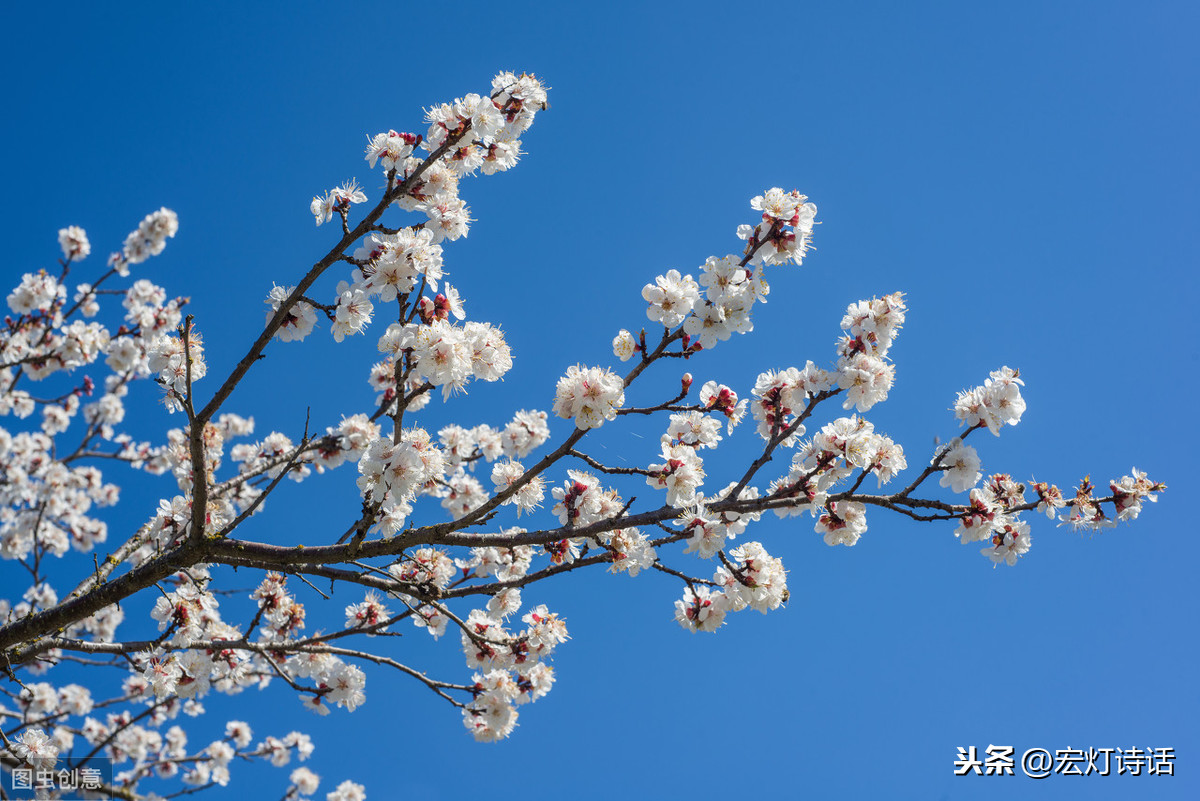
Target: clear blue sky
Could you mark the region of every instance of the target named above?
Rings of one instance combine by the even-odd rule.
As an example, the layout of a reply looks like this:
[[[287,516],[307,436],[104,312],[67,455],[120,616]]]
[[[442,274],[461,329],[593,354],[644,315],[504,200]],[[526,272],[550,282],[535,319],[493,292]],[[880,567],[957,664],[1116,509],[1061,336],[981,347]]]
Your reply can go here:
[[[856,548],[827,548],[806,518],[766,522],[749,532],[790,568],[791,603],[773,615],[738,614],[716,635],[687,635],[671,619],[677,584],[660,575],[574,577],[526,591],[526,603],[547,603],[566,617],[574,639],[559,650],[555,691],[523,712],[517,733],[503,745],[475,745],[454,712],[417,685],[370,670],[366,708],[316,719],[280,686],[230,700],[213,696],[193,743],[228,717],[245,717],[259,734],[311,731],[323,795],[345,777],[364,782],[371,798],[454,799],[487,791],[493,798],[574,799],[721,797],[922,799],[1195,798],[1200,793],[1195,568],[1200,555],[1189,498],[1197,480],[1196,392],[1197,12],[1183,3],[794,3],[354,4],[47,5],[9,9],[3,34],[5,282],[53,261],[58,227],[85,226],[100,261],[146,213],[164,204],[180,214],[180,233],[142,274],[191,299],[214,374],[225,375],[259,328],[271,283],[293,284],[337,236],[307,213],[310,196],[355,176],[378,198],[378,177],[361,158],[366,133],[422,129],[420,108],[485,88],[498,69],[534,71],[554,87],[514,172],[463,183],[477,223],[445,256],[472,316],[504,326],[518,361],[506,381],[423,413],[422,425],[504,423],[515,408],[550,406],[555,380],[571,362],[608,363],[615,330],[645,324],[641,286],[670,267],[694,273],[707,256],[733,252],[752,196],[771,186],[801,189],[821,207],[814,252],[802,268],[777,269],[753,335],[727,343],[690,365],[698,380],[721,378],[746,394],[760,370],[828,360],[845,304],[900,289],[908,293],[909,322],[892,351],[898,378],[890,400],[867,415],[922,464],[937,437],[954,435],[953,396],[1003,364],[1021,368],[1029,409],[1021,426],[978,442],[985,470],[1071,485],[1087,472],[1103,484],[1137,466],[1172,489],[1134,525],[1087,537],[1033,517],[1033,550],[1016,568],[995,570],[947,527],[911,525],[877,511]],[[308,407],[318,428],[371,403],[365,377],[379,327],[363,340],[274,348],[226,407],[298,437]],[[953,777],[956,746],[1175,747],[1177,777]],[[242,535],[275,542],[323,542],[357,513],[353,476],[344,470],[281,495]],[[431,644],[418,632],[404,636],[396,653],[451,680],[467,677],[456,642]],[[287,772],[235,764],[235,784],[210,798],[278,797]],[[169,481],[136,481],[113,522],[113,535],[146,521]],[[145,437],[181,421],[148,404],[137,426]],[[646,441],[607,437],[607,447],[649,461]],[[754,438],[744,429],[730,459],[751,453]]]

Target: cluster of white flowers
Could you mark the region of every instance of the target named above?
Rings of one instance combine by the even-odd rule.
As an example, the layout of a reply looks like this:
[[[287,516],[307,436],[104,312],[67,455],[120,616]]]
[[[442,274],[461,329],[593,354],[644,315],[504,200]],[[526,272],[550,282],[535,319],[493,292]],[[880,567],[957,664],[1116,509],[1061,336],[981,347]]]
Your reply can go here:
[[[516,725],[518,713],[514,706],[536,700],[550,691],[554,681],[553,669],[544,663],[536,662],[525,673],[506,670],[491,670],[482,675],[477,673],[473,675],[475,699],[463,711],[464,724],[477,740],[485,742],[500,740],[510,735]]]
[[[736,537],[743,533],[748,524],[759,520],[762,512],[752,511],[739,512],[733,511],[714,512],[711,507],[720,502],[732,498],[736,483],[731,483],[719,492],[709,498],[697,492],[694,504],[687,506],[675,521],[687,536],[686,553],[696,553],[701,559],[709,559],[723,549],[728,538]],[[760,496],[756,487],[747,486],[742,488],[736,498],[743,500],[754,500]]]
[[[812,476],[821,490],[827,490],[835,483],[848,477],[856,470],[874,473],[880,486],[888,482],[908,465],[902,447],[885,435],[875,433],[873,424],[869,420],[853,415],[847,418],[839,418],[828,424],[809,442],[800,447],[797,456],[800,461],[792,466],[802,469]]]
[[[349,211],[351,204],[367,202],[367,197],[355,180],[351,180],[326,192],[323,196],[314,197],[311,202],[310,209],[318,226],[329,221],[334,213],[344,214]]]
[[[748,241],[748,247],[755,248],[751,263],[782,264],[790,261],[800,265],[810,245],[817,210],[815,204],[807,201],[807,197],[795,190],[786,192],[777,187],[769,190],[751,200],[751,207],[762,212],[762,220],[757,226],[743,225],[738,228],[738,237]]]
[[[52,437],[40,432],[20,432],[15,437],[0,427],[0,500],[6,513],[0,517],[0,559],[26,559],[36,548],[55,556],[64,556],[71,548],[85,552],[107,539],[107,524],[89,515],[92,506],[105,507],[115,503],[119,494],[116,485],[104,483],[100,471],[93,466],[77,465],[68,466],[53,458],[54,445]]]
[[[512,367],[511,350],[499,329],[486,323],[468,322],[460,328],[442,320],[435,319],[429,324],[391,325],[379,342],[379,350],[389,356],[393,362],[400,357],[406,358],[411,365],[412,373],[418,380],[443,389],[443,397],[448,398],[455,390],[462,390],[472,378],[490,382],[500,380]]]
[[[502,614],[495,618],[481,610],[473,610],[462,631],[462,644],[468,665],[485,672],[474,676],[473,701],[463,710],[464,724],[479,741],[494,741],[508,736],[516,725],[517,713],[515,706],[537,700],[549,692],[554,681],[553,669],[544,661],[558,646],[569,638],[564,621],[541,604],[522,617],[527,629],[518,634],[512,634],[505,627],[503,619],[516,611],[515,605],[495,610]]]
[[[376,162],[380,163],[386,173],[403,166],[406,158],[411,155],[415,147],[420,142],[420,137],[406,133],[399,133],[391,129],[386,133],[381,133],[369,138],[365,158],[373,170],[376,166]]]
[[[415,585],[436,590],[445,588],[457,572],[457,565],[444,551],[434,548],[419,548],[388,567],[388,573],[400,583],[410,585]]]
[[[127,265],[138,264],[145,261],[148,257],[160,255],[164,251],[166,239],[174,237],[178,230],[178,219],[176,213],[164,207],[145,217],[136,230],[130,233],[125,240],[121,253],[110,256],[110,263],[122,275],[127,275]]]
[[[148,348],[147,363],[150,371],[157,374],[157,380],[167,389],[166,404],[169,411],[183,410],[183,400],[189,397],[190,384],[206,376],[207,368],[202,340],[197,332],[192,328],[185,344],[183,337],[161,336]]]
[[[758,423],[758,434],[768,440],[780,435],[794,424],[794,416],[802,410],[809,399],[831,388],[834,376],[809,361],[804,369],[791,368],[781,371],[768,371],[759,375],[752,393],[754,400],[751,405],[752,416]],[[805,432],[803,424],[798,426],[780,442],[786,447],[792,446]]]
[[[885,400],[894,382],[894,367],[886,360],[888,351],[905,318],[906,307],[901,292],[850,305],[840,325],[847,333],[838,345],[837,385],[845,392],[843,407],[865,412],[877,403]]]
[[[823,535],[824,542],[831,546],[839,545],[854,546],[867,528],[865,513],[865,507],[862,503],[851,501],[831,501],[823,505],[814,530]]]
[[[403,228],[393,233],[371,233],[354,254],[355,260],[361,264],[362,282],[371,295],[386,303],[408,294],[423,280],[430,289],[436,292],[443,275],[443,248],[435,243],[433,232],[428,229]]]
[[[451,103],[433,107],[427,113],[428,129],[425,146],[433,150],[453,140],[450,163],[457,174],[464,175],[481,168],[486,175],[513,167],[520,156],[520,135],[530,127],[537,112],[546,107],[546,90],[538,79],[530,75],[505,72],[493,78],[491,97],[470,94]]]
[[[55,766],[61,747],[40,728],[29,728],[21,733],[11,747],[10,756],[35,768],[49,769]],[[0,749],[1,754],[7,751]]]
[[[296,637],[305,627],[306,609],[286,588],[286,576],[273,572],[267,574],[249,598],[257,602],[259,619],[259,641],[283,643]]]
[[[624,572],[634,577],[643,570],[651,568],[657,560],[657,554],[648,537],[636,528],[623,528],[597,535],[597,541],[608,551],[611,562],[609,572]]]
[[[642,291],[643,298],[650,304],[646,314],[650,320],[661,323],[665,328],[672,328],[683,322],[689,315],[700,298],[699,287],[691,275],[683,276],[676,270],[672,269],[665,274],[658,276],[655,284],[647,284]]]
[[[542,697],[549,691],[554,681],[553,670],[545,661],[568,636],[564,621],[541,604],[521,617],[527,628],[512,634],[504,623],[521,608],[521,592],[516,587],[499,591],[488,603],[486,609],[474,609],[461,625],[461,642],[468,667],[485,672],[474,676],[473,701],[464,708],[464,723],[478,740],[490,741],[509,736],[516,722],[516,706]],[[526,546],[512,549],[473,548],[473,559],[460,563],[464,572],[494,576],[504,582],[524,577],[532,561],[534,551]],[[389,570],[397,579],[409,584],[419,582],[421,575],[432,576],[434,586],[444,586],[454,573],[455,565],[438,552],[427,552],[422,557],[400,563]],[[418,609],[417,624],[428,629],[435,638],[445,631],[447,619],[438,607],[427,605]]]
[[[514,491],[503,503],[516,505],[519,514],[523,512],[529,512],[540,506],[545,497],[544,488],[544,479],[540,476],[534,476],[523,483],[518,483],[525,473],[525,467],[519,462],[510,460],[503,462],[499,462],[494,466],[491,477],[497,493],[507,492],[515,487]]]
[[[697,455],[694,447],[683,444],[664,444],[660,447],[663,463],[654,463],[648,466],[651,475],[647,477],[647,482],[650,486],[667,490],[666,503],[671,506],[679,507],[693,502],[705,476],[702,459]]]
[[[996,437],[1004,425],[1017,425],[1026,407],[1019,388],[1025,384],[1019,377],[1019,372],[1006,366],[991,372],[983,386],[960,392],[954,406],[955,415],[968,429],[985,425]]]
[[[1165,483],[1150,480],[1143,471],[1133,468],[1131,474],[1108,483],[1113,495],[1113,502],[1117,516],[1115,520],[1105,514],[1099,500],[1094,497],[1094,486],[1089,478],[1085,478],[1078,487],[1069,512],[1061,515],[1061,521],[1075,529],[1097,530],[1114,527],[1120,521],[1130,521],[1136,518],[1142,510],[1143,501],[1157,502],[1157,493],[1166,489]],[[1046,485],[1035,485],[1040,497],[1039,510],[1044,509],[1049,516],[1053,517],[1055,508],[1061,508],[1064,504],[1057,487],[1050,487],[1048,491],[1041,489]]]
[[[27,273],[23,275],[20,283],[7,297],[8,306],[15,313],[23,315],[39,312],[43,314],[51,313],[56,306],[61,306],[66,297],[66,287],[60,284],[55,278],[44,271],[35,274]]]
[[[458,195],[458,179],[480,169],[487,175],[514,167],[521,153],[519,136],[531,125],[537,112],[546,106],[546,92],[534,76],[503,73],[494,78],[490,97],[470,94],[451,103],[435,106],[427,111],[428,131],[424,138],[392,131],[371,138],[365,157],[372,167],[380,161],[384,170],[397,181],[410,183],[408,190],[395,201],[401,208],[423,212],[428,217],[424,230],[430,231],[433,243],[467,236],[471,220],[469,210]],[[443,158],[417,175],[421,161],[411,155],[419,145],[433,153],[447,147]]]
[[[574,418],[576,427],[584,430],[599,427],[603,422],[615,419],[618,410],[625,403],[623,379],[615,373],[604,368],[573,365],[558,382],[552,411],[561,418],[567,419]]]
[[[130,785],[149,776],[164,778],[178,777],[186,784],[196,788],[214,784],[224,786],[230,782],[230,766],[235,758],[246,759],[260,757],[276,766],[286,765],[294,753],[301,762],[311,757],[313,747],[309,736],[294,731],[282,738],[269,736],[252,748],[251,728],[243,721],[228,721],[224,737],[189,753],[187,734],[180,725],[172,725],[163,733],[154,728],[176,717],[180,711],[192,716],[203,713],[202,707],[192,700],[180,705],[175,699],[156,703],[151,707],[150,726],[139,725],[128,712],[106,714],[104,722],[89,716],[77,730],[91,746],[103,749],[103,753],[117,765],[131,764],[113,777],[117,786]],[[292,773],[294,782],[298,780],[315,791],[317,776],[302,768]],[[140,689],[135,682],[126,682],[126,691],[136,694]],[[56,738],[66,727],[60,727],[54,731]]]
[[[667,432],[660,438],[663,445],[684,445],[691,448],[715,448],[722,439],[720,432],[721,427],[719,421],[695,411],[671,414]]]
[[[520,154],[519,135],[531,125],[538,110],[546,106],[546,92],[534,76],[502,73],[493,80],[491,96],[472,94],[428,110],[429,133],[424,137],[392,130],[369,138],[365,158],[373,169],[379,163],[389,178],[386,203],[425,214],[425,222],[391,231],[371,231],[350,259],[358,266],[349,280],[339,283],[331,313],[334,340],[363,332],[373,316],[375,302],[387,303],[400,299],[403,307],[418,284],[436,292],[442,275],[442,242],[466,237],[471,220],[469,209],[459,195],[459,179],[480,169],[487,175],[514,167]],[[449,287],[433,301],[420,296],[411,307],[420,311],[426,331],[409,331],[403,348],[426,346],[424,370],[414,380],[426,379],[449,392],[460,387],[465,375],[461,349],[474,350],[472,368],[477,376],[496,381],[511,365],[511,356],[499,330],[484,324],[468,324],[464,330],[429,325],[445,321],[447,312],[463,320],[463,305],[456,291]],[[368,199],[354,180],[312,199],[311,210],[318,226],[336,214],[348,215],[351,205]],[[311,331],[315,315],[311,302],[297,298],[277,336],[286,341],[302,339]],[[275,287],[267,298],[269,321],[295,290]],[[425,161],[413,155],[419,146],[431,153]],[[394,349],[401,337],[395,333],[388,345]]]
[[[411,502],[432,482],[441,479],[445,472],[445,462],[441,450],[432,444],[428,433],[419,427],[403,431],[399,442],[393,443],[389,437],[371,441],[358,464],[360,476],[357,483],[364,500],[379,506],[382,514],[378,527],[388,537],[402,528],[406,517],[412,512]]]
[[[995,565],[1005,563],[1011,566],[1030,549],[1031,543],[1028,524],[1018,518],[1016,508],[1024,502],[1025,486],[1012,480],[1007,474],[995,474],[984,485],[970,490],[969,499],[969,511],[960,518],[955,534],[964,544],[989,540],[991,545],[982,549],[983,554],[991,559]],[[967,471],[972,469],[968,464]]]
[[[776,609],[788,600],[786,573],[780,560],[769,555],[759,542],[747,542],[731,551],[729,561],[716,569],[711,586],[691,584],[685,589],[682,599],[675,602],[675,618],[682,627],[691,631],[714,631],[722,625],[728,613],[750,608],[764,613]]]
[[[957,493],[965,492],[976,485],[982,476],[980,470],[981,462],[977,452],[973,447],[965,444],[956,437],[947,447],[939,451],[934,460],[934,464],[939,464],[944,471],[940,480],[941,486],[946,487]]]
[[[367,447],[380,436],[380,427],[364,414],[358,414],[343,418],[339,426],[327,428],[325,437],[321,442],[313,460],[313,465],[318,472],[338,467],[348,461],[357,462],[366,451]]]
[[[622,509],[622,501],[614,490],[605,490],[597,478],[586,472],[575,470],[567,470],[568,478],[562,486],[554,487],[551,492],[553,498],[556,502],[552,509],[561,524],[569,528],[577,528],[614,517]]]
[[[502,456],[514,461],[527,456],[547,441],[550,435],[546,412],[534,410],[519,410],[514,415],[513,419],[500,430],[484,423],[468,429],[455,425],[444,426],[439,432],[439,438],[448,466],[458,467],[461,463],[472,468],[479,457],[491,463]]]
[[[817,208],[797,192],[786,193],[776,187],[751,200],[751,207],[764,213],[759,226],[739,226],[738,236],[747,242],[745,256],[709,257],[701,267],[699,281],[672,268],[642,289],[642,296],[649,304],[647,315],[650,320],[660,323],[668,330],[681,325],[685,346],[693,349],[710,349],[735,333],[746,333],[753,330],[751,312],[756,301],[765,302],[770,291],[761,266],[792,261],[800,265],[809,242]],[[614,354],[624,362],[641,348],[631,333],[623,329],[613,341]]]
[[[302,696],[303,705],[321,716],[330,712],[328,705],[332,703],[351,712],[365,702],[366,698],[364,690],[366,678],[364,672],[355,665],[348,664],[332,654],[311,652],[290,658],[287,663],[296,676],[312,679],[317,689],[317,694]]]
[[[85,231],[77,226],[70,226],[58,231],[58,240],[63,252],[64,259],[72,261],[79,261],[90,255],[91,247]]]
[[[307,301],[299,300],[288,310],[288,315],[276,332],[276,337],[285,342],[302,340],[311,333],[316,323],[316,312],[313,306]],[[270,307],[266,318],[269,323],[287,298],[295,291],[295,287],[283,287],[274,284],[265,302]]]

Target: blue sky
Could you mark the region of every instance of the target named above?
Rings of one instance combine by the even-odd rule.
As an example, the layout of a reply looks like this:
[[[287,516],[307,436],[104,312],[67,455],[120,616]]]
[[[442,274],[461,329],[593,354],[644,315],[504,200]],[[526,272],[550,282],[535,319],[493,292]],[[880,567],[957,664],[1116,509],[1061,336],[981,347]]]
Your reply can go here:
[[[165,204],[180,214],[180,233],[141,274],[187,297],[207,342],[212,390],[259,330],[270,285],[294,283],[334,242],[335,231],[313,226],[308,199],[354,176],[377,198],[380,180],[361,158],[367,133],[423,129],[421,108],[485,89],[499,69],[534,71],[553,87],[513,172],[465,181],[462,192],[477,219],[467,239],[447,246],[446,266],[472,317],[502,325],[517,357],[508,379],[422,413],[421,425],[504,423],[515,408],[550,408],[555,380],[573,362],[609,364],[615,331],[646,324],[640,287],[670,267],[695,274],[706,257],[739,250],[735,227],[754,218],[747,201],[770,186],[799,189],[820,206],[814,251],[802,267],[778,268],[752,334],[726,343],[689,365],[699,382],[716,377],[746,394],[761,370],[832,360],[837,325],[848,302],[898,290],[908,293],[909,321],[891,352],[898,375],[890,400],[866,415],[918,464],[954,432],[953,397],[1003,364],[1021,368],[1029,410],[1019,427],[976,441],[986,470],[1071,486],[1087,472],[1102,485],[1137,466],[1172,488],[1134,524],[1091,537],[1033,518],[1033,550],[1016,568],[996,569],[943,526],[916,526],[877,512],[856,548],[827,548],[807,518],[765,521],[747,533],[788,565],[791,603],[771,615],[736,614],[717,635],[687,635],[670,618],[679,587],[664,576],[573,576],[526,591],[526,604],[547,603],[566,617],[574,639],[559,650],[555,691],[523,712],[517,733],[503,745],[475,745],[455,714],[419,686],[370,670],[366,708],[315,719],[281,688],[210,702],[208,725],[243,716],[259,733],[312,732],[323,793],[347,777],[365,783],[371,798],[457,798],[490,787],[494,797],[573,798],[724,796],[923,799],[1196,797],[1197,714],[1194,565],[1200,554],[1187,500],[1195,480],[1197,190],[1196,11],[1180,3],[883,3],[519,5],[459,3],[449,7],[388,3],[181,7],[58,5],[10,11],[0,51],[7,81],[3,210],[8,284],[57,257],[56,230],[71,223],[86,227],[99,261],[147,213]],[[376,326],[365,339],[274,347],[226,407],[297,437],[308,409],[319,429],[368,406]],[[953,777],[957,746],[1176,748],[1176,777]],[[352,475],[343,471],[283,493],[242,535],[272,542],[327,542],[358,510]],[[451,680],[466,678],[457,644],[406,634],[398,654]],[[285,771],[235,765],[235,783],[213,799],[281,795]],[[135,478],[110,526],[135,527],[149,517],[165,481]],[[653,442],[606,431],[597,439],[613,456],[650,461]],[[133,429],[148,438],[179,421],[148,402]],[[729,445],[729,473],[755,452],[750,429]],[[630,398],[640,403],[679,379],[671,365]]]

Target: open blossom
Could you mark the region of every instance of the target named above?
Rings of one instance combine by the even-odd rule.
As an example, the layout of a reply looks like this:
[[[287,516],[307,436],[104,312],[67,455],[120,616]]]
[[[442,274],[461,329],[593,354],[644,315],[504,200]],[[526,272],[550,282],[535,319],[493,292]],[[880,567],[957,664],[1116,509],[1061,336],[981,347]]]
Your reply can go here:
[[[77,284],[76,293],[73,297],[74,301],[80,304],[79,309],[81,314],[87,317],[95,317],[99,312],[100,308],[97,296],[91,284],[85,283]]]
[[[647,284],[642,291],[642,296],[650,305],[646,313],[650,320],[660,322],[667,328],[671,328],[684,321],[699,299],[699,287],[691,275],[683,276],[676,270],[672,269],[665,274],[658,276],[655,284]]]
[[[321,677],[321,682],[328,690],[327,696],[330,701],[345,708],[349,711],[353,711],[365,701],[365,675],[361,669],[356,666],[343,663],[338,661],[328,673]]]
[[[666,503],[672,506],[682,506],[694,502],[697,488],[702,484],[705,475],[702,460],[698,457],[694,448],[688,445],[663,443],[661,447],[661,455],[664,460],[662,464],[650,464],[647,469],[653,474],[647,477],[647,483],[651,486],[667,490]]]
[[[587,429],[599,427],[604,421],[616,419],[616,410],[624,404],[624,380],[611,371],[595,367],[590,368],[579,365],[569,367],[566,375],[558,381],[553,409],[555,414],[564,419],[574,418],[577,429]]]
[[[786,584],[786,573],[781,560],[770,556],[759,542],[748,542],[730,551],[730,565],[718,567],[713,580],[722,587],[731,609],[736,610],[749,607],[764,613],[777,608],[787,600],[789,595]]]
[[[794,415],[802,409],[806,399],[802,392],[798,392],[799,372],[793,368],[783,371],[769,370],[759,375],[752,391],[754,398],[751,408],[753,416],[758,423],[758,435],[768,440],[781,434],[794,420]],[[791,446],[799,436],[803,436],[805,427],[799,426],[781,442],[786,446]]]
[[[366,797],[365,786],[346,780],[339,784],[335,790],[327,794],[326,801],[365,801]]]
[[[406,584],[414,584],[437,588],[444,588],[456,574],[456,566],[453,560],[449,558],[445,552],[435,548],[419,548],[388,567],[388,573],[399,582]]]
[[[483,156],[483,161],[481,168],[484,174],[489,175],[510,169],[516,165],[522,154],[519,139],[509,142],[492,142]]]
[[[956,437],[945,450],[940,459],[940,463],[945,469],[939,481],[941,486],[950,488],[953,492],[964,492],[976,485],[982,476],[980,469],[981,462],[977,452],[973,447],[964,444]]]
[[[505,501],[506,504],[515,504],[518,509],[518,513],[531,511],[540,505],[544,497],[544,479],[540,476],[534,476]],[[492,471],[492,478],[497,492],[508,490],[525,472],[524,467],[518,462],[512,460],[505,462],[497,462]]]
[[[316,311],[308,301],[298,300],[289,310],[288,315],[274,336],[285,342],[303,340],[314,329],[316,322]],[[268,322],[272,319],[286,299],[295,291],[295,287],[282,287],[274,284],[265,303],[270,307],[266,318]]]
[[[683,327],[684,332],[704,349],[712,349],[718,342],[728,340],[733,332],[734,328],[727,319],[727,312],[726,308],[718,304],[711,303],[706,300],[696,306],[684,322]]]
[[[472,375],[477,379],[492,382],[499,380],[512,368],[513,363],[511,351],[500,329],[487,323],[470,321],[464,324],[463,333],[470,354]],[[447,291],[453,291],[447,284]]]
[[[751,199],[751,207],[762,212],[762,222],[756,226],[744,225],[739,227],[738,236],[758,246],[751,259],[752,263],[781,264],[791,261],[797,265],[801,264],[810,244],[817,208],[814,204],[807,202],[807,197],[794,190],[786,192],[776,186]]]
[[[781,188],[776,187],[768,190],[761,195],[755,196],[751,201],[751,207],[756,210],[762,211],[764,219],[782,222],[790,222],[797,214],[806,197],[796,192],[784,192]]]
[[[982,549],[981,553],[991,559],[994,567],[1004,564],[1014,566],[1019,558],[1029,551],[1031,544],[1028,524],[1014,520],[993,534],[991,539],[992,545]]]
[[[59,243],[62,249],[64,258],[73,261],[79,261],[87,257],[92,250],[84,229],[77,226],[70,226],[59,230],[58,235]]]
[[[556,502],[552,509],[562,525],[576,527],[586,525],[602,518],[605,507],[605,497],[599,482],[594,476],[582,471],[567,470],[568,480],[562,485],[551,489],[551,496]]]
[[[546,442],[550,435],[546,412],[540,411],[519,410],[515,413],[512,421],[505,426],[500,435],[503,453],[511,458],[523,458]]]
[[[684,628],[692,632],[703,631],[712,632],[721,626],[729,609],[728,599],[723,592],[713,592],[708,586],[699,585],[686,587],[682,599],[675,601],[675,619]]]
[[[969,496],[969,511],[960,517],[959,524],[954,533],[964,544],[981,541],[989,537],[994,525],[1004,526],[1005,518],[1001,509],[984,489],[977,488],[971,490]]]
[[[183,409],[179,399],[187,396],[189,379],[193,383],[206,375],[207,368],[202,340],[194,328],[189,334],[186,348],[182,338],[173,336],[165,336],[158,338],[148,352],[148,366],[151,371],[158,374],[158,380],[174,394],[168,395],[168,410]]]
[[[463,710],[464,724],[477,740],[483,742],[491,742],[507,737],[516,725],[518,714],[513,704],[515,692],[504,686],[511,682],[511,676],[500,687],[495,674],[502,673],[507,675],[507,671],[490,671],[486,677],[475,676],[476,686],[480,691],[473,704]],[[494,686],[488,688],[488,683]]]
[[[542,659],[552,653],[556,647],[570,639],[565,622],[557,613],[550,612],[544,604],[536,607],[521,618],[527,627],[523,637],[528,648],[528,659]]]
[[[371,168],[375,168],[378,161],[386,173],[403,165],[406,158],[412,154],[414,147],[420,142],[420,137],[407,133],[399,133],[390,129],[387,133],[381,133],[369,139],[365,157]]]
[[[894,366],[877,357],[861,353],[839,361],[837,377],[837,383],[845,392],[843,407],[847,409],[853,407],[860,412],[865,412],[877,403],[885,400],[894,382]]]
[[[359,462],[360,477],[357,483],[364,500],[380,504],[384,511],[396,509],[402,518],[412,511],[409,503],[429,482],[441,479],[445,470],[445,462],[441,450],[431,444],[429,433],[419,428],[403,430],[399,443],[393,443],[391,438],[379,438],[369,444]]]
[[[879,486],[887,483],[899,473],[907,468],[907,461],[901,446],[885,436],[879,435],[872,441],[872,448],[874,452],[873,467]]]
[[[59,749],[41,728],[30,728],[20,733],[12,747],[13,754],[18,758],[38,768],[51,768],[56,764]]]
[[[1065,501],[1059,488],[1044,482],[1032,482],[1030,487],[1038,496],[1037,511],[1046,515],[1053,520],[1057,514],[1057,510],[1065,506]]]
[[[730,255],[723,258],[709,257],[702,268],[699,284],[704,287],[705,297],[709,302],[732,308],[745,308],[753,304],[756,295],[755,286],[751,279],[754,272],[742,266],[738,257]],[[745,302],[747,294],[749,302]]]
[[[822,533],[826,543],[831,546],[839,544],[849,546],[856,544],[862,534],[867,528],[864,504],[848,501],[829,502],[817,521],[815,528],[818,533]]]
[[[473,220],[464,201],[458,198],[442,198],[420,204],[419,208],[426,213],[428,218],[427,229],[432,233],[434,244],[445,240],[454,241],[468,234],[470,224]]]
[[[1132,474],[1110,482],[1110,486],[1114,499],[1113,503],[1116,508],[1119,520],[1126,521],[1135,519],[1141,513],[1143,501],[1157,502],[1157,492],[1164,490],[1167,486],[1160,482],[1154,482],[1148,479],[1145,472],[1132,468]]]
[[[886,355],[897,333],[904,323],[906,310],[902,292],[897,292],[885,297],[859,301],[848,306],[840,326],[848,333],[839,348],[841,356],[849,356],[859,351],[882,358]]]
[[[434,233],[426,229],[403,228],[393,233],[371,233],[354,253],[354,258],[364,264],[365,285],[369,293],[385,302],[390,302],[414,289],[420,279],[424,279],[431,290],[437,291],[439,281],[443,276],[443,249],[435,241]]]
[[[705,505],[705,499],[698,494],[696,500],[682,511],[676,522],[688,536],[684,553],[696,553],[700,559],[709,559],[724,547],[730,532],[723,516],[713,514]]]
[[[662,444],[681,444],[693,448],[715,448],[722,438],[719,432],[721,428],[719,421],[700,412],[691,411],[689,412],[672,414],[667,431],[661,438]]]
[[[1025,383],[1019,378],[1019,372],[1007,367],[992,372],[983,386],[960,392],[954,406],[955,415],[969,428],[984,425],[997,437],[1003,424],[1017,425],[1026,407],[1019,388]]]
[[[628,361],[638,350],[637,342],[629,331],[622,329],[614,339],[612,344],[614,355],[622,361]]]
[[[130,233],[125,240],[120,259],[124,264],[138,264],[153,256],[159,255],[164,250],[166,239],[174,237],[178,230],[178,218],[174,212],[166,208],[162,208],[146,216],[135,231]]]
[[[648,538],[635,528],[627,528],[613,531],[605,546],[609,551],[612,562],[609,568],[609,572],[626,572],[631,576],[635,576],[640,572],[651,567],[656,559],[656,553]]]
[[[361,333],[370,322],[374,308],[363,286],[359,284],[351,285],[345,281],[340,281],[337,287],[338,296],[335,312],[335,319],[331,327],[335,341],[342,342],[345,336]]]
[[[66,300],[66,287],[61,285],[54,277],[43,271],[35,274],[26,273],[22,278],[21,282],[8,296],[7,301],[10,309],[17,314],[27,314],[35,310],[49,310],[56,301]]]
[[[345,611],[347,628],[369,628],[377,626],[387,620],[390,613],[375,593],[369,591],[363,601],[346,607]]]
[[[338,187],[331,189],[322,196],[314,197],[310,205],[310,210],[313,215],[318,226],[330,220],[334,212],[344,213],[349,210],[352,203],[363,203],[368,199],[356,181],[352,180]]]
[[[296,789],[299,794],[303,796],[311,795],[316,792],[319,785],[319,776],[306,767],[298,767],[289,775],[289,780]]]

